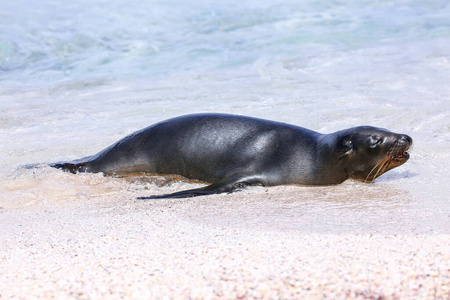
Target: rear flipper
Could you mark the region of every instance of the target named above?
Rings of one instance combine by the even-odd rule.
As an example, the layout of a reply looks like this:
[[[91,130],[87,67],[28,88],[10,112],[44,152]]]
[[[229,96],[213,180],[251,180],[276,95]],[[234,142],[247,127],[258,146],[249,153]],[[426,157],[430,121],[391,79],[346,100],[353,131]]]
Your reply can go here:
[[[39,164],[31,164],[19,166],[19,169],[27,169],[29,170],[37,168],[40,166],[42,166],[45,164],[41,164],[37,163]]]
[[[75,173],[73,174],[80,172],[86,172],[86,162],[64,162],[62,163],[55,163],[47,164],[51,167],[59,169],[68,172]],[[47,165],[43,163],[39,163],[37,164],[33,164],[23,165],[19,167],[22,169],[32,169],[44,166],[45,165]]]
[[[63,163],[53,163],[48,165],[54,168],[60,169],[67,172],[71,172],[71,173],[75,174],[79,172],[85,172],[87,171],[86,166],[86,162],[74,163],[65,162]]]
[[[237,175],[229,178],[226,181],[212,184],[208,186],[200,188],[182,191],[170,194],[158,195],[151,196],[147,197],[139,197],[136,199],[143,200],[156,199],[179,198],[185,198],[201,196],[224,193],[231,193],[239,190],[249,185],[262,184],[262,181],[255,177],[244,177]],[[240,178],[237,181],[236,178]]]

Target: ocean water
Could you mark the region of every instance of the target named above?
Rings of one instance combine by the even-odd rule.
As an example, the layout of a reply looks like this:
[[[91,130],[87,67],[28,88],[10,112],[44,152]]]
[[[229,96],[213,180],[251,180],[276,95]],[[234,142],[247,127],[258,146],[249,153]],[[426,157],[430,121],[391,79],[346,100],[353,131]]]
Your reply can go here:
[[[71,175],[44,166],[31,170],[20,169],[22,165],[69,160],[96,153],[127,134],[161,120],[188,113],[215,112],[241,114],[291,123],[325,133],[360,125],[371,125],[410,135],[414,141],[411,158],[406,164],[385,174],[372,184],[348,182],[338,186],[310,188],[303,187],[251,188],[238,194],[214,196],[209,209],[207,204],[196,218],[201,222],[234,222],[235,226],[264,226],[286,230],[333,232],[363,232],[450,233],[449,183],[450,157],[450,7],[449,1],[405,0],[381,1],[299,1],[233,0],[221,2],[207,0],[193,1],[168,0],[162,1],[110,0],[42,1],[1,1],[0,13],[0,213],[24,210],[40,210],[45,207],[70,205],[88,199],[123,199],[127,205],[134,205],[136,196],[191,187],[190,183],[176,182],[168,185],[106,177],[96,174]]]

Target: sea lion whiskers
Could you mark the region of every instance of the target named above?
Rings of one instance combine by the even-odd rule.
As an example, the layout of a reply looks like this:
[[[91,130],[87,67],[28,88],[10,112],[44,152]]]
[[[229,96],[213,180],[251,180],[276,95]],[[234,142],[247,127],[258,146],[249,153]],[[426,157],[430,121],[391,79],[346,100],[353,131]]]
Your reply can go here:
[[[403,147],[403,146],[396,143],[391,147],[388,150],[385,157],[381,159],[380,160],[369,173],[364,181],[369,182],[367,181],[373,182],[378,176],[383,174],[388,167],[389,165],[398,154],[399,153],[405,153],[405,151],[410,147]],[[369,179],[371,175],[377,168],[377,171],[371,180],[369,180]],[[401,149],[404,148],[406,149]]]
[[[372,182],[377,178],[380,171],[385,169],[389,163],[391,159],[389,155],[388,157],[381,159],[380,160],[372,169],[367,176],[365,180],[365,182]],[[371,180],[369,180],[370,176],[373,172],[373,171],[378,168],[378,169],[374,176]],[[383,174],[384,172],[380,173]]]
[[[379,176],[378,174],[382,175],[387,167],[390,161],[390,159],[388,158],[384,160],[385,161],[379,164],[381,166],[378,169],[377,173],[374,176],[372,180],[372,182]]]

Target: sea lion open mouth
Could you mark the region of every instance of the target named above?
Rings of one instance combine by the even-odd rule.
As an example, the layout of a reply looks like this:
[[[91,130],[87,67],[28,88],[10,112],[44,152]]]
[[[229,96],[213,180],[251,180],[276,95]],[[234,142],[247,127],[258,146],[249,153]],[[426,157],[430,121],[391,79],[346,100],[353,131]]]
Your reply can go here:
[[[404,151],[406,152],[403,152],[391,158],[394,160],[400,160],[409,159],[410,156],[408,152]]]
[[[409,159],[410,156],[408,152],[407,151],[411,146],[411,144],[408,140],[408,144],[395,147],[395,146],[388,152],[392,152],[397,153],[390,157],[390,160],[393,160],[399,162],[403,162]]]

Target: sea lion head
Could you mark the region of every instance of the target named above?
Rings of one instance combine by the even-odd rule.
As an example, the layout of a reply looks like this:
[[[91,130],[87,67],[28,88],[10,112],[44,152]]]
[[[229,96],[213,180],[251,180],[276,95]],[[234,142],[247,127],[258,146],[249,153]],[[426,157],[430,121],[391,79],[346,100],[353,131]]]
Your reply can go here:
[[[412,138],[407,135],[394,133],[385,129],[366,126],[362,126],[343,131],[340,135],[338,142],[338,147],[344,167],[349,177],[350,178],[370,182],[384,173],[403,164],[409,159],[409,155],[406,151],[412,146]]]

